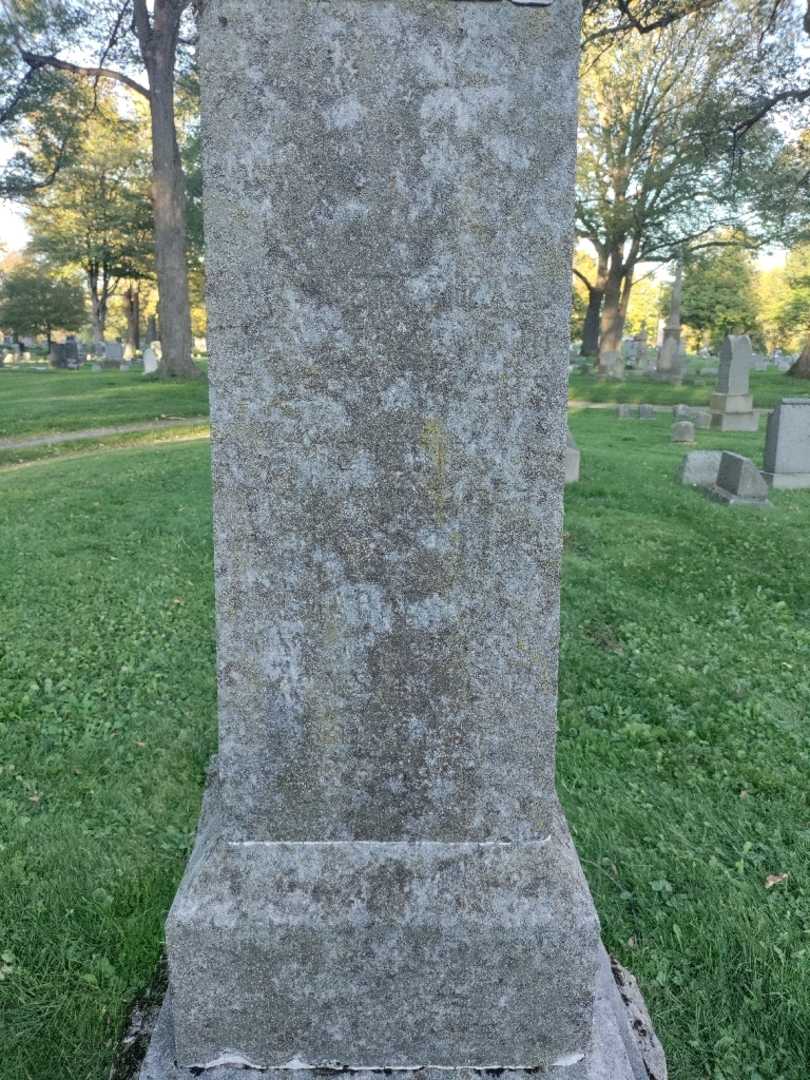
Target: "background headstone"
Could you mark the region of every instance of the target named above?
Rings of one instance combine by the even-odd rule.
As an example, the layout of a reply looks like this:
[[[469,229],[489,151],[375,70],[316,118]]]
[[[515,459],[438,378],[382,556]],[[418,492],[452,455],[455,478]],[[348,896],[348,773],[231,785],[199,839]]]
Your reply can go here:
[[[765,508],[771,508],[768,498],[768,485],[760,472],[751,460],[735,453],[723,452],[721,457],[716,484],[707,491],[713,499],[732,505],[742,505]]]
[[[810,488],[810,398],[784,398],[768,418],[764,458],[764,474],[769,484],[775,488]]]
[[[721,348],[717,390],[711,397],[712,427],[723,431],[756,431],[758,427],[758,415],[753,408],[753,399],[749,389],[749,381],[752,364],[752,353],[750,340],[747,335],[731,335],[726,337]]]
[[[122,344],[118,341],[105,343],[105,353],[106,359],[113,362],[120,363],[124,357],[124,350]]]
[[[709,488],[716,484],[722,456],[722,451],[692,451],[684,456],[680,469],[679,477],[682,484]]]
[[[173,1047],[161,1060],[160,1039],[143,1072],[166,1080],[225,1063],[295,1070],[300,1080],[331,1070],[394,1070],[402,1080],[489,1069],[560,1080],[646,1078],[641,1049],[601,948],[595,912],[553,787],[559,590],[580,11],[574,0],[533,8],[503,2],[275,0],[269,33],[267,0],[207,0],[200,27],[212,423],[220,734],[218,769],[195,853],[167,924]]]
[[[664,381],[668,381],[676,385],[682,382],[686,368],[686,358],[682,349],[681,334],[682,265],[680,259],[677,262],[670,304],[670,312],[662,331],[660,346],[658,350],[655,378]]]
[[[657,413],[654,406],[646,404],[640,404],[638,407],[638,414],[640,419],[651,420],[655,420]]]
[[[671,438],[673,443],[692,443],[695,439],[695,425],[690,421],[686,420],[682,420],[674,423],[671,430]]]
[[[581,455],[573,436],[568,428],[566,431],[565,468],[565,484],[578,482],[580,477],[580,467]]]
[[[52,343],[49,357],[49,361],[52,366],[60,369],[67,367],[67,362],[66,347],[64,343]]]
[[[143,374],[151,374],[157,372],[159,365],[159,359],[155,350],[152,346],[148,346],[143,353]]]

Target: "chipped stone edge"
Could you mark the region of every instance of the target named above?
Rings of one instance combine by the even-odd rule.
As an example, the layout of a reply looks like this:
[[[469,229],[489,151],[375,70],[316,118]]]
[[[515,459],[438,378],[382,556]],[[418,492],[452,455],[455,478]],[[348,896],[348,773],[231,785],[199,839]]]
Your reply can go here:
[[[237,1052],[230,1050],[214,1061],[189,1068],[178,1068],[174,1056],[173,1013],[170,991],[166,996],[153,1030],[149,1047],[138,1076],[142,1080],[187,1080],[202,1076],[207,1080],[271,1080],[276,1074],[295,1073],[392,1075],[429,1076],[434,1073],[456,1073],[467,1078],[471,1073],[482,1077],[510,1075],[526,1077],[533,1076],[578,1080],[668,1080],[664,1050],[656,1035],[636,979],[603,949],[597,988],[591,1053],[574,1051],[557,1059],[550,1067],[480,1066],[353,1067],[334,1062],[315,1066],[296,1057],[285,1065],[267,1069],[256,1065]],[[598,1058],[594,1073],[586,1060]]]

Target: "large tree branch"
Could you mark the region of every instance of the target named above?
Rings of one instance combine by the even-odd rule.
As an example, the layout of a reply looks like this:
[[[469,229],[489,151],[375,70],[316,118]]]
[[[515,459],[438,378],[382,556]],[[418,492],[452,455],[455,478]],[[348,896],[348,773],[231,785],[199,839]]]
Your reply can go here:
[[[45,55],[33,53],[24,49],[20,49],[21,57],[29,67],[33,71],[48,67],[69,72],[77,75],[96,79],[101,78],[106,78],[119,83],[128,87],[148,100],[150,99],[150,91],[135,80],[121,72],[109,68],[78,65],[62,59],[53,55]]]
[[[638,17],[631,9],[632,0],[618,0],[616,6],[622,18],[610,25],[601,27],[582,41],[583,46],[587,46],[605,37],[613,37],[631,32],[645,35],[655,32],[694,14],[710,10],[718,5],[721,0],[699,0],[695,3],[686,3],[681,6],[666,11],[658,17],[646,21],[644,16]]]
[[[772,110],[782,104],[791,103],[798,104],[810,99],[810,87],[785,90],[766,98],[762,99],[755,111],[734,127],[732,133],[735,144],[760,121],[766,117]]]
[[[0,198],[16,198],[32,194],[37,191],[50,187],[55,181],[63,165],[71,133],[64,135],[49,173],[41,180],[15,184],[0,180]]]
[[[17,107],[23,99],[28,85],[32,80],[35,74],[35,70],[30,67],[21,80],[14,94],[8,103],[0,112],[0,124],[3,124],[12,118]]]
[[[574,267],[572,269],[574,274],[583,282],[590,292],[594,291],[595,287],[581,271],[578,268]]]

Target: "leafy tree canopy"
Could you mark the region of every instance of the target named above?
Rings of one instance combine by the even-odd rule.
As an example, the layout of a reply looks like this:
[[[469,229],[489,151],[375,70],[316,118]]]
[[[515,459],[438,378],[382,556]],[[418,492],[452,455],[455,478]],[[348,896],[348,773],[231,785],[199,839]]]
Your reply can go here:
[[[81,285],[73,279],[60,277],[47,264],[30,260],[20,263],[6,273],[0,283],[0,326],[12,331],[17,336],[46,334],[49,340],[54,330],[75,331],[81,328],[85,318],[85,296]]]
[[[755,270],[751,253],[740,246],[726,246],[706,249],[687,258],[684,268],[683,296],[681,313],[683,322],[706,337],[716,348],[727,334],[747,332],[758,347],[763,346],[755,284]]]

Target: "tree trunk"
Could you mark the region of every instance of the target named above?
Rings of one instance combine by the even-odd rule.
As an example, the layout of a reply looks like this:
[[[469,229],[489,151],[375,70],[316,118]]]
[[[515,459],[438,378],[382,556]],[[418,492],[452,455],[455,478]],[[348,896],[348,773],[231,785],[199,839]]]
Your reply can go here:
[[[632,291],[633,281],[634,266],[630,265],[626,265],[621,290],[619,305],[619,310],[621,318],[621,335],[623,335],[626,322],[630,296]]]
[[[147,325],[147,344],[151,344],[154,341],[158,340],[157,321],[157,316],[154,314],[148,316]]]
[[[94,341],[103,341],[106,324],[106,299],[103,292],[99,290],[99,270],[96,265],[87,270],[87,279],[91,302],[91,317]]]
[[[810,379],[810,339],[802,349],[798,358],[793,364],[788,371],[788,375],[799,378],[806,379]]]
[[[580,356],[598,356],[600,316],[607,276],[607,257],[599,250],[595,286],[588,285],[588,303],[582,329],[582,342],[580,352]]]
[[[152,26],[138,33],[141,50],[150,84],[152,148],[152,190],[158,291],[161,316],[161,335],[162,355],[159,372],[165,377],[193,377],[201,374],[192,359],[192,339],[186,257],[185,185],[176,134],[174,106],[174,62],[181,7],[167,0],[155,0]]]
[[[589,289],[588,302],[582,330],[582,341],[580,351],[580,356],[596,356],[598,352],[600,316],[604,294],[603,290],[591,287]]]
[[[622,312],[622,288],[624,276],[624,267],[620,251],[614,251],[611,256],[605,289],[600,323],[599,370],[605,372],[609,370],[608,355],[620,352],[624,323],[624,316]]]
[[[124,294],[127,320],[127,345],[133,350],[138,350],[140,346],[140,298],[139,287],[137,283],[130,282]]]

